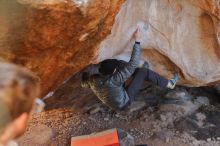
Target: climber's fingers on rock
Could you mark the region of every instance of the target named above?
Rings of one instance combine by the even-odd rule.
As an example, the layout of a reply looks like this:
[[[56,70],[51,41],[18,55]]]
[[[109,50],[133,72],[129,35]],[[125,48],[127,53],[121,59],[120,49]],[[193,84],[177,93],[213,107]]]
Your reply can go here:
[[[139,42],[140,42],[140,35],[141,37],[140,32],[140,28],[138,27],[135,33],[135,40]]]

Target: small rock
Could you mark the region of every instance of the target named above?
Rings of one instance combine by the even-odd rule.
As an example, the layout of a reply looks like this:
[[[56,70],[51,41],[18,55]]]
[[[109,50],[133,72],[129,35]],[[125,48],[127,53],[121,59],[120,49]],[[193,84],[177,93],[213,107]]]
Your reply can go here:
[[[147,110],[149,112],[153,112],[154,111],[153,107],[148,107]]]
[[[217,137],[217,140],[220,141],[220,137]]]
[[[209,101],[208,97],[200,96],[196,97],[196,99],[194,101],[194,103],[202,106],[203,105],[209,105]]]
[[[211,140],[211,138],[207,138],[207,142],[210,142]]]
[[[169,143],[170,139],[169,137],[166,137],[165,142],[168,143]]]
[[[105,119],[104,117],[104,121],[108,121],[110,119],[106,117]]]
[[[117,113],[116,115],[115,113],[115,117],[119,118],[120,116],[121,115]]]
[[[165,120],[166,122],[166,116],[161,114],[160,116],[160,120],[164,122]]]
[[[146,103],[141,101],[136,101],[132,103],[129,107],[129,111],[130,113],[143,109],[146,105]]]
[[[102,109],[98,106],[93,108],[88,112],[91,114],[96,114],[97,113]]]
[[[173,92],[168,92],[170,93],[166,94],[165,98],[176,100],[184,100],[182,101],[186,100],[189,100],[193,98],[185,91],[171,91]]]
[[[197,146],[201,143],[199,141],[195,140],[192,142],[194,146]]]
[[[88,112],[97,107],[100,107],[101,105],[102,104],[98,103],[93,104],[95,103],[91,104],[90,103],[86,105],[83,107],[83,108],[85,112]]]
[[[121,130],[119,130],[118,133],[119,133],[120,144],[120,146],[133,146],[134,144],[134,137],[133,137],[128,133],[125,132]],[[122,136],[120,136],[120,135],[124,135]]]
[[[115,116],[120,119],[125,120],[127,120],[127,115],[122,115],[117,113]]]
[[[196,116],[197,120],[198,120],[202,121],[206,119],[206,116],[202,113],[197,113]]]
[[[90,116],[88,119],[94,122],[98,121],[94,118],[95,117]]]
[[[168,112],[165,115],[167,122],[173,122],[176,119],[175,115],[174,116],[175,112],[173,113],[172,112]],[[178,115],[180,115],[178,114]],[[177,112],[176,112],[177,113]]]

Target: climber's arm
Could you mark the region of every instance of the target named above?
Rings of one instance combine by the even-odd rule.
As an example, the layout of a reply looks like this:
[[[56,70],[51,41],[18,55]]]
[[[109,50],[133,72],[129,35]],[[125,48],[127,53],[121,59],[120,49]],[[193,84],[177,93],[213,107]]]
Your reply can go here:
[[[140,44],[140,31],[138,28],[135,34],[136,41],[133,47],[133,51],[132,52],[130,61],[121,69],[117,70],[116,73],[115,72],[111,78],[111,82],[112,80],[113,84],[117,85],[121,85],[122,84],[133,74],[135,70],[138,67],[140,60],[141,55],[140,57],[141,52],[140,49],[141,49]]]

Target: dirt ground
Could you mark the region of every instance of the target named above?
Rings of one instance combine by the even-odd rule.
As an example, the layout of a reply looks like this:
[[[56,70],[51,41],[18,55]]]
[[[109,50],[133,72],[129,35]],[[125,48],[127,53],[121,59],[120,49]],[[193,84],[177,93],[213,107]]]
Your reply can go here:
[[[114,111],[103,105],[99,101],[88,89],[82,89],[79,84],[78,77],[77,75],[65,83],[54,92],[49,94],[47,99],[45,99],[47,106],[45,111],[41,113],[32,115],[30,122],[25,135],[18,139],[18,143],[22,146],[68,146],[71,142],[71,137],[94,133],[114,128],[120,128],[132,135],[135,140],[135,144],[148,144],[148,146],[220,146],[220,115],[219,96],[213,88],[188,88],[178,87],[174,90],[162,89],[149,84],[146,84],[139,96],[137,101],[127,108],[120,111]]]

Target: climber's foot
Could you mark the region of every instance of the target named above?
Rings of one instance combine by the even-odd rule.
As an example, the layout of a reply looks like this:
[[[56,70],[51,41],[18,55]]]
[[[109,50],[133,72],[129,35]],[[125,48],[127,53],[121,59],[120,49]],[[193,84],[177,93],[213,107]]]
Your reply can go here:
[[[178,78],[179,78],[177,72],[176,75],[175,73],[171,79],[170,79],[168,84],[168,88],[173,89],[175,88]]]

